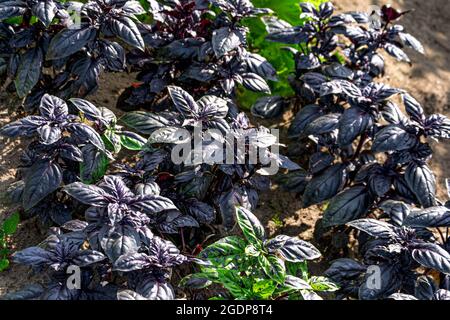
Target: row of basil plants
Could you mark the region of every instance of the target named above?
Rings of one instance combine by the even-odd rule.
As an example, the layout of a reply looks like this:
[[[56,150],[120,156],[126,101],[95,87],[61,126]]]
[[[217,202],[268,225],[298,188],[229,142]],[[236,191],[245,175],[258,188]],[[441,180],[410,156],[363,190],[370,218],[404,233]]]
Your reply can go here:
[[[13,260],[46,274],[46,282],[32,285],[3,297],[10,299],[172,299],[176,297],[171,278],[174,267],[189,262],[186,273],[194,271],[193,261],[207,266],[208,255],[199,260],[195,256],[209,237],[236,224],[236,207],[251,209],[257,206],[259,192],[271,186],[263,163],[242,162],[237,156],[230,164],[214,163],[174,164],[171,160],[172,151],[180,143],[172,133],[183,127],[193,136],[196,128],[215,129],[237,141],[246,136],[255,136],[257,150],[276,160],[282,168],[300,168],[285,157],[271,152],[270,147],[278,141],[267,129],[253,127],[245,114],[239,111],[235,97],[238,84],[251,91],[271,93],[266,80],[276,81],[276,70],[260,55],[247,51],[246,42],[247,28],[240,22],[246,18],[270,14],[272,10],[255,8],[249,1],[149,1],[144,8],[138,1],[89,1],[85,3],[50,1],[0,1],[1,35],[1,59],[4,88],[21,99],[23,107],[30,115],[1,127],[0,134],[9,138],[26,137],[32,140],[21,155],[17,181],[8,188],[7,198],[11,205],[19,207],[23,217],[35,217],[50,234],[41,244],[14,253]],[[132,111],[119,118],[108,108],[96,106],[84,98],[97,89],[101,72],[137,72],[137,82],[125,90],[118,100],[122,109],[136,110],[144,106],[148,111]],[[318,258],[317,249],[305,242],[298,241],[285,247],[297,250],[295,259],[303,261]],[[266,277],[275,277],[270,270],[282,264],[280,259],[265,260]],[[280,269],[274,285],[284,285],[287,271]],[[123,158],[122,149],[128,150],[129,159],[118,163],[114,161]],[[73,282],[72,270],[79,270],[80,280]],[[201,144],[208,145],[207,133],[201,133]]]
[[[306,22],[298,26],[291,26],[285,22],[270,18],[268,40],[298,46],[287,48],[293,53],[296,69],[290,80],[295,93],[294,102],[301,106],[291,124],[287,134],[301,147],[288,154],[292,159],[300,158],[303,168],[292,172],[281,179],[286,188],[300,194],[304,207],[322,203],[327,205],[316,231],[320,237],[331,230],[345,237],[340,239],[341,247],[348,247],[352,230],[356,229],[360,261],[345,258],[337,259],[325,273],[341,287],[337,297],[354,297],[362,299],[377,299],[391,297],[398,299],[449,299],[450,241],[448,230],[450,223],[450,202],[444,203],[436,198],[436,178],[428,163],[432,156],[431,140],[440,141],[450,139],[450,120],[442,114],[427,115],[419,102],[403,89],[389,87],[381,82],[385,72],[384,52],[401,62],[411,63],[405,49],[409,48],[424,54],[424,49],[420,42],[396,22],[405,14],[389,6],[384,6],[370,14],[355,12],[334,15],[332,3],[326,3],[317,8],[308,4],[301,4]],[[263,117],[277,117],[290,101],[280,96],[262,97],[252,108],[253,115]],[[294,151],[312,155],[305,158]],[[437,276],[429,277],[433,270],[437,271]],[[404,108],[396,104],[400,100]],[[375,275],[380,282],[374,282]]]

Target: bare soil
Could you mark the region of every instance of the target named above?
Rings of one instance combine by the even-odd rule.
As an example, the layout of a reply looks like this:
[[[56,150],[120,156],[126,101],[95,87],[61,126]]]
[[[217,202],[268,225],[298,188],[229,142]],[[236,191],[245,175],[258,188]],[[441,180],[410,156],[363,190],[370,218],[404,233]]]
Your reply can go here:
[[[399,63],[387,56],[387,76],[382,80],[391,86],[405,89],[420,101],[428,113],[439,113],[450,116],[449,106],[450,94],[450,44],[449,39],[450,19],[450,0],[399,0],[395,1],[375,0],[335,0],[334,4],[340,12],[360,10],[365,12],[370,5],[381,5],[389,3],[404,10],[414,9],[414,11],[405,16],[401,22],[409,32],[415,36],[424,44],[426,56],[407,50],[414,65]],[[283,191],[275,184],[271,191],[261,195],[257,215],[263,222],[270,236],[281,233],[314,241],[314,228],[323,211],[318,205],[302,209],[300,200],[293,194]],[[21,150],[27,141],[10,141],[0,137],[0,197],[11,183],[15,181],[15,170]],[[125,74],[110,74],[101,79],[98,93],[88,98],[98,106],[104,106],[117,111],[114,106],[122,89],[130,85],[133,78]],[[447,194],[444,184],[445,178],[450,178],[450,143],[443,143],[434,146],[435,154],[431,165],[438,178],[438,195],[440,199],[447,200]],[[41,280],[39,276],[31,275],[27,267],[12,265],[10,269],[0,274],[0,295],[17,289],[28,283]],[[17,250],[36,244],[44,238],[33,219],[20,224],[19,229],[12,241]],[[254,123],[259,123],[272,127],[281,128],[281,136],[284,136],[293,115],[288,113],[281,119],[270,122],[254,119]],[[11,104],[1,95],[0,100],[0,126],[15,120],[19,115],[7,111],[6,107]],[[312,265],[312,273],[319,273],[328,267],[328,260]],[[10,212],[10,208],[0,205],[0,223]],[[322,252],[328,249],[319,245]]]

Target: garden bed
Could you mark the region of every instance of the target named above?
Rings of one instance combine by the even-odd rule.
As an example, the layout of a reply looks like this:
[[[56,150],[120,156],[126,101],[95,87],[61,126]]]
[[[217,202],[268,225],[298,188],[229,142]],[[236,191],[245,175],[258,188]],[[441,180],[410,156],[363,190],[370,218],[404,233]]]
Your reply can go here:
[[[450,26],[447,18],[450,13],[450,4],[447,0],[411,1],[400,1],[338,0],[335,4],[338,11],[343,12],[358,9],[364,9],[373,3],[380,5],[389,2],[402,9],[414,8],[416,10],[403,18],[402,23],[424,44],[426,56],[414,53],[410,55],[413,65],[401,64],[388,57],[386,66],[389,75],[383,81],[390,86],[402,88],[419,99],[427,113],[441,113],[447,116],[450,112],[449,104],[450,94],[450,42],[448,30]],[[301,201],[292,194],[282,190],[275,184],[270,192],[262,194],[258,207],[254,212],[264,225],[269,235],[286,234],[290,236],[296,236],[316,244],[314,237],[314,228],[323,211],[320,205],[302,209]],[[135,77],[125,74],[104,74],[101,79],[98,92],[86,99],[98,106],[104,106],[120,114],[114,105],[122,89],[129,86]],[[8,140],[2,137],[0,141],[0,195],[15,179],[15,171],[20,151],[27,142],[26,139],[19,140]],[[442,143],[434,147],[435,153],[431,165],[436,175],[438,188],[437,197],[447,199],[444,180],[450,177],[450,143]],[[10,269],[0,273],[0,295],[20,288],[24,285],[40,279],[40,275],[31,275],[29,268],[13,264]],[[44,238],[33,219],[21,223],[17,232],[13,237],[14,250],[20,250],[34,245]],[[281,129],[284,136],[293,116],[292,112],[287,112],[281,119],[263,120],[252,117],[252,123]],[[0,103],[0,127],[18,118],[18,114],[12,114],[7,111],[8,98],[4,96]],[[312,274],[320,274],[327,268],[333,257],[328,256],[317,263],[311,264]],[[0,211],[0,222],[11,208],[1,206]],[[318,244],[319,250],[325,249]]]

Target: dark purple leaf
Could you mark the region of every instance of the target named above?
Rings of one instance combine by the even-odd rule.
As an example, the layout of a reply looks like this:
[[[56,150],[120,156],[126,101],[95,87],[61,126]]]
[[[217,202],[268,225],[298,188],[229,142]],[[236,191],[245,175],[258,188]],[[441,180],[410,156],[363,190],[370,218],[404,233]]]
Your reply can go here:
[[[138,232],[132,227],[127,225],[119,225],[116,227],[103,229],[105,230],[99,234],[101,246],[105,253],[108,257],[113,263],[123,255],[132,253],[137,251],[140,244],[140,236]]]
[[[49,121],[43,117],[39,116],[29,116],[8,124],[4,126],[0,129],[0,134],[4,136],[14,138],[14,137],[25,136],[25,137],[34,135],[37,131],[38,128],[46,124]]]
[[[83,183],[79,182],[75,182],[64,187],[64,191],[77,200],[85,204],[97,207],[104,207],[107,203],[106,198],[106,194],[104,190],[94,185],[87,185]]]
[[[49,124],[47,124],[38,128],[37,131],[40,136],[40,139],[43,144],[49,145],[54,143],[58,141],[62,136],[62,132],[60,128],[56,126],[53,126]]]
[[[329,268],[325,271],[325,275],[336,281],[340,281],[344,279],[350,279],[355,278],[366,271],[366,267],[358,262],[354,260],[347,258],[341,258],[334,261]]]
[[[341,119],[341,114],[337,113],[330,113],[321,116],[308,123],[305,128],[301,135],[301,136],[306,137],[310,135],[319,135],[331,132],[337,129],[339,125],[340,117]]]
[[[190,214],[200,223],[204,224],[211,223],[214,221],[215,217],[215,211],[213,207],[203,202],[198,201],[195,199],[193,199],[187,203],[187,208]]]
[[[394,231],[393,226],[386,222],[379,220],[367,218],[368,219],[361,219],[350,222],[346,224],[365,232],[371,236],[377,238],[385,238],[389,239],[394,235]]]
[[[416,228],[429,228],[446,227],[450,227],[450,209],[444,206],[438,206],[417,210],[412,210],[406,217],[404,221],[404,225],[409,226]]]
[[[295,117],[291,124],[288,131],[289,137],[293,137],[292,138],[300,136],[300,135],[310,123],[321,116],[322,112],[321,108],[317,105],[307,105],[300,110]]]
[[[25,2],[18,0],[12,0],[10,1],[2,1],[0,4],[0,20],[3,20],[8,19],[13,17],[22,16],[25,12],[27,10],[27,6]]]
[[[443,273],[448,274],[450,273],[450,254],[444,249],[438,245],[433,243],[424,243],[415,245],[412,251],[412,255],[413,259],[423,266],[429,268],[431,268]]]
[[[425,118],[424,111],[422,107],[419,102],[410,95],[406,93],[402,95],[402,96],[406,111],[414,120],[419,122],[420,124]]]
[[[148,254],[135,252],[130,254],[125,254],[120,257],[115,261],[114,266],[114,270],[125,272],[128,272],[148,268],[151,264],[151,260]]]
[[[153,300],[172,300],[176,297],[172,287],[169,283],[165,282],[160,282],[156,280],[150,280],[149,280],[139,285],[139,291],[146,299]]]
[[[49,252],[39,247],[30,247],[23,250],[17,252],[13,255],[13,259],[15,263],[27,265],[37,268],[41,267],[46,266],[53,260]]]
[[[296,263],[305,261],[306,260],[314,260],[320,258],[321,254],[318,249],[308,242],[299,239],[294,237],[288,237],[282,244],[277,251],[285,260]]]
[[[72,123],[68,128],[69,132],[78,139],[85,142],[89,142],[100,150],[104,152],[105,153],[107,153],[104,143],[102,139],[98,133],[91,127],[85,124],[81,123]]]
[[[429,167],[425,164],[419,164],[412,162],[407,166],[405,173],[405,179],[406,183],[409,188],[413,192],[420,203],[424,208],[435,206],[436,204],[436,182],[435,177],[433,173]]]
[[[418,139],[413,135],[409,133],[400,127],[396,125],[388,125],[382,129],[376,134],[373,142],[372,149],[375,152],[400,151],[410,149],[418,143]]]
[[[386,43],[384,49],[385,47],[386,52],[388,53],[395,58],[400,61],[408,62],[409,63],[411,62],[409,58],[404,51],[397,46],[393,44],[389,43]]]
[[[414,294],[418,299],[423,300],[432,300],[437,288],[434,282],[434,279],[429,276],[420,276],[416,281]]]
[[[394,264],[380,264],[382,265],[371,266],[369,267],[379,268],[379,280],[376,284],[374,279],[375,274],[368,272],[362,282],[362,284],[359,289],[359,299],[366,300],[374,300],[378,299],[385,298],[392,294],[400,288],[401,282],[400,276],[397,270],[397,266]],[[375,285],[379,282],[380,286]]]
[[[301,71],[302,70],[311,70],[319,68],[321,64],[319,60],[314,54],[310,53],[309,55],[300,55],[296,57],[296,66],[297,70]]]
[[[408,33],[400,32],[399,35],[400,38],[404,45],[405,45],[417,51],[422,54],[425,54],[425,51],[422,45],[415,37]]]
[[[177,110],[185,116],[199,113],[199,107],[191,95],[182,89],[183,88],[172,86],[168,86],[168,90],[173,102]]]
[[[108,21],[110,30],[114,34],[120,38],[125,42],[130,45],[143,51],[145,50],[145,44],[141,34],[135,22],[130,18],[126,16],[119,16],[117,17],[110,17]]]
[[[342,225],[359,218],[368,210],[371,203],[370,196],[365,187],[361,186],[354,186],[339,193],[331,200],[324,214],[324,224],[327,226]]]
[[[61,167],[52,161],[47,161],[43,160],[37,162],[32,166],[30,167],[25,179],[25,186],[22,197],[23,205],[26,210],[30,209],[40,201],[59,187],[63,179]]]
[[[53,37],[48,49],[46,57],[47,59],[52,60],[60,59],[71,56],[73,54],[79,51],[84,47],[91,41],[95,39],[97,33],[97,29],[91,26],[86,26],[79,29],[75,28],[65,29],[61,31],[55,36]]]
[[[254,53],[248,53],[245,57],[245,61],[249,68],[251,72],[257,74],[262,77],[269,80],[276,81],[277,81],[277,73],[273,66],[263,57],[261,55]]]
[[[241,75],[242,77],[242,84],[248,89],[256,92],[260,92],[270,94],[271,92],[269,87],[267,83],[263,78],[258,75],[254,73],[245,73]]]
[[[41,71],[43,63],[43,53],[40,47],[35,47],[27,50],[22,56],[15,80],[15,84],[18,96],[23,98],[33,89],[38,82],[41,75]]]
[[[390,200],[386,200],[388,201],[384,201],[380,206],[380,209],[382,209],[384,213],[388,215],[394,223],[398,226],[402,226],[404,222],[404,221],[410,213],[410,209],[409,206],[402,202],[398,201]]]
[[[32,7],[32,11],[35,16],[44,23],[44,24],[47,28],[51,23],[56,14],[57,8],[56,4],[51,0],[38,0]]]
[[[92,121],[99,120],[104,120],[102,119],[103,117],[101,111],[95,106],[90,102],[86,100],[77,98],[73,98],[69,100],[86,118]]]
[[[359,108],[355,107],[352,107],[345,110],[339,121],[338,143],[342,146],[350,145],[356,138],[358,136],[365,132],[368,128],[372,126],[373,122],[372,118],[370,115]]]
[[[306,207],[319,203],[331,198],[336,195],[343,186],[345,182],[346,178],[346,165],[342,164],[335,164],[324,171],[324,172],[317,176],[313,177],[307,185],[303,197],[303,206]]]
[[[124,123],[129,127],[134,129],[143,134],[151,134],[155,129],[164,127],[169,125],[169,120],[162,116],[152,113],[140,111],[130,112],[125,114],[120,120]]]
[[[396,104],[389,101],[390,102],[387,102],[385,106],[383,106],[382,114],[384,119],[391,124],[402,125],[404,125],[408,123],[407,119]]]
[[[148,194],[145,195],[141,195],[134,198],[131,203],[132,207],[143,212],[151,215],[161,211],[168,210],[177,210],[176,206],[173,203],[170,199],[160,196]]]
[[[107,257],[100,252],[92,250],[80,250],[79,254],[78,252],[77,254],[73,260],[73,262],[77,265],[81,267],[85,267],[95,263],[100,262],[106,259]]]
[[[223,27],[213,31],[212,38],[212,46],[216,56],[219,58],[231,51],[239,47],[243,43],[245,43],[245,31],[241,29],[232,29],[229,27]]]

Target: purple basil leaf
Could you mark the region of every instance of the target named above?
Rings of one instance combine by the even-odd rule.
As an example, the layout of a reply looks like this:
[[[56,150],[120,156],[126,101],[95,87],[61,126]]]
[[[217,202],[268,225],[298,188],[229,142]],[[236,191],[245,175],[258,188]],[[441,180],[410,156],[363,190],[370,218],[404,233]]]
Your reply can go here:
[[[393,226],[386,222],[379,220],[367,218],[368,219],[361,219],[352,221],[346,224],[352,227],[356,228],[368,234],[373,237],[378,238],[391,238],[395,234],[394,231]]]
[[[63,179],[61,167],[55,162],[47,160],[42,160],[35,163],[29,170],[24,180],[25,182],[25,186],[22,197],[23,205],[26,210],[30,209],[40,201],[59,187]]]
[[[248,54],[244,57],[245,61],[249,68],[251,72],[257,74],[262,77],[269,80],[276,81],[277,81],[277,73],[273,66],[263,57],[261,55],[254,53],[246,53]]]
[[[14,17],[22,16],[25,12],[27,9],[27,5],[25,2],[18,0],[13,0],[11,1],[2,1],[0,4],[0,20],[3,20],[8,19]]]
[[[271,92],[269,87],[266,81],[260,76],[254,73],[245,73],[241,75],[242,77],[242,84],[248,89],[256,92],[260,92],[270,94]]]
[[[212,38],[212,46],[216,56],[219,58],[231,51],[237,48],[246,41],[245,36],[245,30],[241,29],[242,28],[237,29],[233,29],[229,27],[223,27],[213,31]]]
[[[386,104],[383,108],[382,113],[384,119],[391,124],[402,125],[406,125],[408,122],[408,120],[395,103],[389,101]]]
[[[73,54],[79,51],[84,47],[91,41],[95,39],[97,33],[97,29],[91,26],[85,26],[79,29],[65,29],[61,31],[55,36],[53,37],[48,49],[46,57],[47,59],[52,60],[60,59],[71,56]]]
[[[409,58],[404,51],[397,46],[393,44],[389,43],[386,43],[384,49],[385,47],[386,52],[398,60],[410,63],[411,62]]]
[[[371,202],[371,198],[365,186],[354,186],[339,193],[331,200],[324,214],[324,224],[327,226],[342,225],[359,218],[368,211]]]
[[[174,290],[170,284],[166,282],[161,282],[154,279],[150,280],[150,279],[139,285],[138,290],[142,296],[149,300],[174,300],[175,296]]]
[[[424,111],[422,107],[419,102],[410,95],[406,93],[402,96],[406,111],[411,117],[411,118],[420,123],[422,123],[423,122],[425,118]]]
[[[49,27],[55,16],[57,8],[56,4],[51,0],[38,0],[32,7],[32,12],[37,18],[43,22],[46,27]]]
[[[166,210],[172,210],[177,209],[176,207],[170,199],[161,196],[146,194],[147,195],[136,196],[131,202],[131,206],[136,209],[148,214],[152,214]]]
[[[382,129],[376,134],[373,142],[372,149],[375,152],[400,151],[410,149],[415,146],[418,142],[417,137],[409,133],[400,127],[396,125],[388,125]]]
[[[143,51],[145,50],[145,44],[141,34],[135,22],[130,18],[126,16],[121,16],[117,17],[110,17],[108,21],[108,25],[113,34],[114,34],[120,38],[125,42],[130,45]]]
[[[419,276],[416,282],[414,294],[418,299],[423,300],[432,300],[434,295],[438,288],[437,287],[434,282],[434,279],[429,276]]]
[[[281,246],[277,251],[285,260],[296,263],[301,262],[307,260],[313,260],[318,259],[321,255],[318,249],[311,244],[307,242],[294,237],[289,237]]]
[[[72,123],[68,128],[69,132],[77,138],[84,142],[89,142],[100,150],[104,152],[104,153],[108,153],[106,149],[103,141],[99,134],[91,127],[85,124],[81,123]]]
[[[8,124],[4,126],[0,129],[0,134],[7,137],[13,138],[21,136],[25,136],[25,137],[34,135],[39,127],[44,125],[49,121],[43,117],[39,116],[29,116]]]
[[[13,261],[16,263],[27,265],[37,268],[43,267],[51,264],[52,260],[51,254],[47,251],[39,247],[30,247],[23,250],[16,252],[13,256]]]
[[[95,263],[100,262],[106,259],[107,257],[100,252],[92,250],[80,250],[77,254],[73,260],[73,262],[77,265],[81,267],[85,267]]]
[[[54,120],[58,120],[68,115],[68,107],[66,103],[61,99],[55,96],[52,96],[46,93],[42,98],[40,104],[39,109],[42,116]]]
[[[106,194],[104,190],[94,185],[87,185],[83,183],[79,182],[75,182],[64,187],[64,191],[77,200],[85,204],[90,205],[96,207],[101,207],[106,206],[107,202],[106,198]]]
[[[339,124],[338,142],[341,147],[351,144],[357,137],[363,133],[372,126],[373,122],[372,118],[370,115],[359,108],[355,107],[350,108],[346,109],[340,119]]]
[[[100,242],[102,248],[104,252],[113,263],[118,259],[125,254],[129,254],[133,252],[136,252],[140,244],[140,236],[138,232],[132,227],[127,225],[118,225],[117,227],[109,228],[104,227],[103,231],[101,230],[99,234]]]
[[[331,198],[336,195],[343,186],[345,182],[346,178],[346,165],[342,164],[335,164],[327,169],[319,175],[312,178],[307,185],[305,191],[303,195],[303,206],[306,207],[322,202]]]
[[[381,203],[380,207],[383,211],[383,212],[389,216],[394,224],[398,226],[402,226],[404,222],[407,218],[410,213],[410,207],[406,204],[402,202],[398,201],[390,200],[388,200]]]
[[[62,136],[62,132],[60,128],[58,127],[52,126],[49,124],[45,124],[47,125],[42,126],[37,129],[38,134],[40,135],[40,139],[43,144],[48,145],[52,144],[58,141]]]
[[[321,116],[308,123],[305,128],[300,137],[306,137],[310,135],[320,135],[331,132],[337,129],[342,115],[338,113],[330,113]]]
[[[259,98],[251,108],[252,115],[259,117],[268,119],[277,117],[281,114],[284,108],[285,103],[283,98],[279,96],[269,96],[265,97]]]
[[[409,226],[416,228],[425,228],[450,227],[450,209],[446,207],[442,206],[438,206],[434,207],[429,207],[424,209],[416,210],[412,210],[408,216],[404,219],[404,225]]]
[[[143,253],[135,253],[127,254],[123,255],[116,260],[114,264],[114,269],[118,271],[127,272],[148,268],[151,264],[151,260],[149,256]]]
[[[90,102],[86,100],[77,98],[73,98],[69,100],[80,112],[82,112],[85,117],[92,121],[99,120],[103,122],[103,117],[101,111],[94,105]]]
[[[362,281],[362,284],[359,289],[359,299],[366,300],[374,300],[384,298],[386,298],[398,290],[401,284],[400,276],[397,270],[398,269],[397,265],[393,264],[385,264],[387,263],[376,266],[380,268],[380,282],[381,286],[370,286],[370,279],[371,273],[366,273],[365,277]]]
[[[312,104],[314,105],[307,105],[300,110],[295,117],[290,126],[288,131],[289,137],[293,138],[299,136],[311,122],[318,118],[322,115],[322,110],[318,105]]]
[[[420,264],[425,267],[434,269],[438,271],[446,274],[450,274],[450,254],[444,249],[438,245],[433,243],[423,243],[415,245],[412,249],[412,258]]]
[[[151,134],[155,129],[164,127],[170,124],[169,120],[163,116],[156,114],[147,112],[139,111],[134,112],[129,112],[119,119],[129,127],[134,129],[143,134]]]
[[[38,82],[40,78],[42,70],[41,71],[44,60],[42,49],[39,47],[35,47],[29,49],[23,54],[21,58],[19,67],[16,74],[15,83],[16,89],[18,96],[22,98],[26,96],[35,86]]]
[[[425,51],[422,45],[415,37],[408,33],[400,32],[399,35],[400,38],[404,45],[405,45],[417,51],[422,54],[425,54]]]
[[[329,268],[325,271],[325,275],[336,281],[340,281],[344,279],[351,279],[357,277],[366,271],[366,267],[358,262],[354,260],[347,258],[341,258],[334,261]]]
[[[196,115],[199,111],[199,107],[191,95],[182,89],[183,88],[173,86],[169,86],[168,89],[173,102],[177,110],[185,116]]]
[[[405,173],[405,180],[408,187],[413,192],[420,203],[424,208],[435,206],[436,204],[436,180],[434,175],[430,168],[425,164],[420,164],[413,162],[407,166]]]

